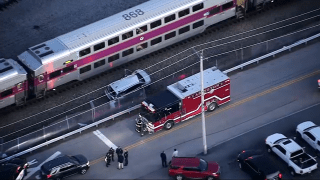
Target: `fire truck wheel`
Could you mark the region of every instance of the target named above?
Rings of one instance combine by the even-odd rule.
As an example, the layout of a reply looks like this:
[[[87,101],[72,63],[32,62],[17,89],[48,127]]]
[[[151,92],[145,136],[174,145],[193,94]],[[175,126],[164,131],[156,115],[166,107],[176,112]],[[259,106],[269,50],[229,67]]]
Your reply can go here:
[[[208,111],[214,111],[216,109],[217,105],[214,101],[213,103],[211,103],[208,107]]]
[[[173,126],[173,121],[169,121],[165,123],[164,128],[167,130],[171,129]]]

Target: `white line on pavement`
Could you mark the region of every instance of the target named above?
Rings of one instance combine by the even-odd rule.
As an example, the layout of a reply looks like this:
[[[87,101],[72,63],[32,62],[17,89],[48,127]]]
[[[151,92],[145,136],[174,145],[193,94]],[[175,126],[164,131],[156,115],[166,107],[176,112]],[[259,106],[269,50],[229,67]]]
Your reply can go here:
[[[26,177],[25,175],[25,179],[27,179],[31,176],[37,171],[39,170],[42,165],[48,161],[52,160],[53,159],[62,153],[59,151],[58,151],[56,152],[43,162],[36,167],[32,168],[30,168],[28,169],[28,173]]]
[[[113,147],[111,148],[115,149],[118,147],[116,145],[112,143],[109,139],[98,130],[97,130],[93,132],[96,136],[102,140],[108,147]]]

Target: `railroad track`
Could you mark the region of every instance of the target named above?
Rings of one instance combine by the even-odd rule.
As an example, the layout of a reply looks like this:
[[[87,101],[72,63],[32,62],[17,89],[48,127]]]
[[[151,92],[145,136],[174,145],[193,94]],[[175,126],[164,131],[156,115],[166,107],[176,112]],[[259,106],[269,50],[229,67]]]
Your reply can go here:
[[[4,118],[8,117],[13,112],[20,110],[27,109],[26,107],[32,106],[36,106],[42,102],[49,101],[60,96],[61,94],[65,94],[72,90],[80,88],[84,88],[93,81],[102,81],[107,75],[116,74],[129,67],[140,67],[141,62],[149,62],[149,64],[154,64],[153,59],[159,58],[159,55],[170,54],[174,54],[172,50],[179,51],[181,50],[181,48],[185,49],[185,45],[193,42],[200,41],[205,41],[207,36],[215,32],[220,32],[225,29],[231,26],[234,26],[246,19],[250,20],[257,15],[263,12],[266,12],[272,9],[290,2],[281,3],[270,6],[260,12],[251,12],[246,15],[245,19],[230,19],[214,26],[210,27],[203,33],[157,51],[140,58],[109,71],[93,77],[81,82],[74,82],[60,87],[55,91],[48,92],[44,99],[34,99],[30,101],[22,107],[11,107],[7,108],[0,113],[4,114]],[[45,114],[41,117],[39,116],[30,120],[21,122],[12,127],[5,128],[8,132],[13,131],[18,129],[22,127],[26,127],[32,125],[40,120],[46,119],[46,117],[50,117],[62,112],[64,112],[66,107],[65,106],[56,109],[50,112]],[[74,102],[74,103],[67,108],[71,108],[84,103],[82,102],[88,102],[88,99],[93,99],[99,97],[103,91],[99,91],[87,97],[84,97]],[[40,128],[47,125],[53,122],[46,122],[38,124],[38,125],[24,131],[21,131],[14,136],[19,136]],[[167,75],[181,68],[181,66],[177,66],[177,67],[170,70],[171,71],[160,72],[154,75],[153,80],[158,79]],[[168,82],[164,80],[157,84],[157,87],[151,89],[151,93],[154,93],[160,89],[165,87],[168,83]],[[196,59],[192,59],[183,63],[184,65],[188,65],[194,63]],[[160,69],[158,67],[154,67],[147,70],[150,72],[154,72]],[[179,57],[166,62],[165,64],[170,64],[177,60]],[[211,63],[205,63],[205,67],[210,66],[215,63],[209,62]],[[183,73],[187,73],[189,69],[182,72]],[[143,65],[147,67],[149,65]]]

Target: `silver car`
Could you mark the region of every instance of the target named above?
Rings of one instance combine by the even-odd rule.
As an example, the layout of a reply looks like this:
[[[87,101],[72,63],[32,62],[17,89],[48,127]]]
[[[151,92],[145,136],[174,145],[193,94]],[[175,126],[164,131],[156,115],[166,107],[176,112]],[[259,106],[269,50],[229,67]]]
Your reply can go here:
[[[112,100],[116,99],[124,95],[148,84],[151,82],[150,76],[144,71],[140,69],[139,69],[135,71],[130,75],[123,78],[108,85],[106,90],[105,91],[106,94],[109,99]]]

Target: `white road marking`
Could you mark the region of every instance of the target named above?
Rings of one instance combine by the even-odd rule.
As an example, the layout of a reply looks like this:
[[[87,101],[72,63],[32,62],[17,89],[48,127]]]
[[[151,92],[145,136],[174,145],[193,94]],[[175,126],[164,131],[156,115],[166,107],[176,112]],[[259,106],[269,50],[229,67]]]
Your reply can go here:
[[[48,161],[49,161],[55,158],[62,153],[59,151],[56,152],[43,162],[36,167],[32,168],[30,168],[28,169],[28,173],[26,177],[25,175],[25,179],[27,179],[31,176],[37,171],[41,169],[39,168],[45,163]]]
[[[96,136],[102,140],[108,147],[113,147],[111,148],[115,149],[118,147],[114,144],[105,136],[98,130],[97,130],[93,132]]]
[[[39,162],[35,159],[31,160],[33,161],[27,162],[30,166]]]

